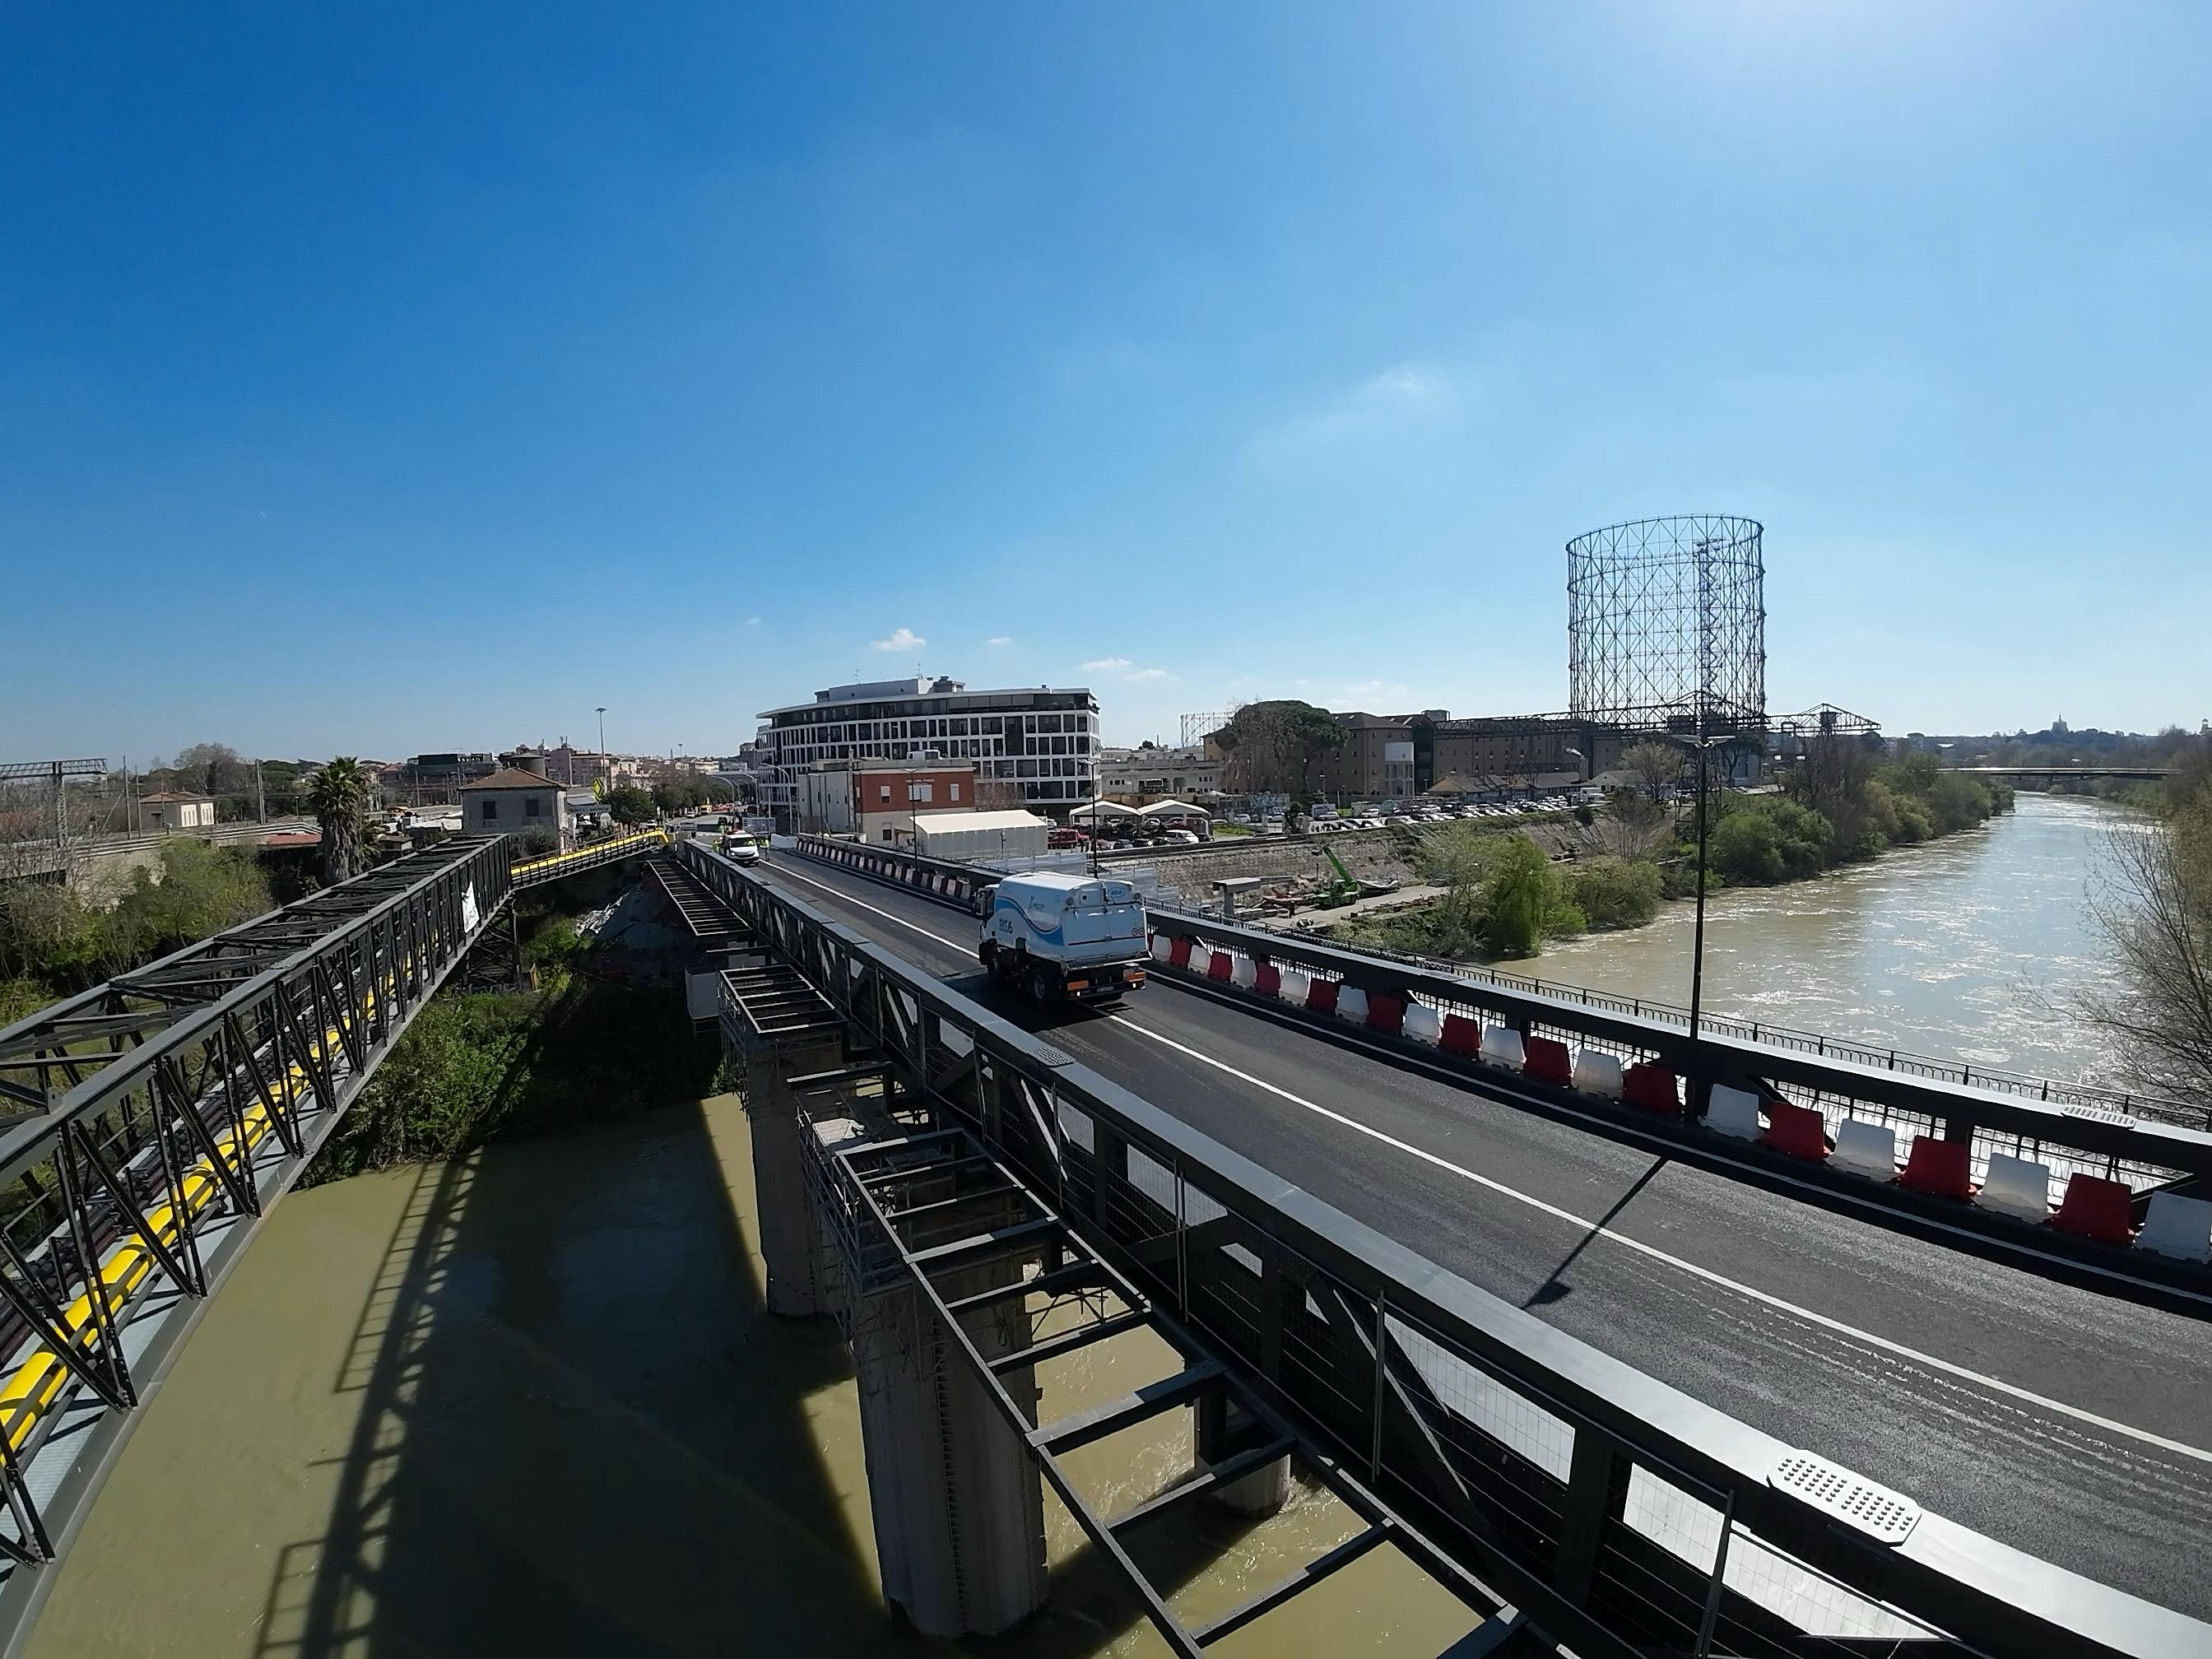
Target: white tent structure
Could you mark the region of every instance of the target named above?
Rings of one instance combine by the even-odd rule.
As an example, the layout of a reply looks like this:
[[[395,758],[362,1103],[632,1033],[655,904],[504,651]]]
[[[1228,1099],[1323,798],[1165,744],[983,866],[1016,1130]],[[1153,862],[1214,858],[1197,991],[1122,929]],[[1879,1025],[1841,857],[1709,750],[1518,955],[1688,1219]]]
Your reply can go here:
[[[1102,822],[1136,818],[1141,815],[1138,810],[1114,801],[1101,799],[1075,808],[1069,815],[1072,821],[1094,821]]]
[[[1022,810],[921,812],[912,822],[917,852],[926,857],[954,860],[1006,857],[1036,857],[1047,853],[1052,825],[1048,820]]]
[[[1139,810],[1139,815],[1149,819],[1182,817],[1199,817],[1210,821],[1212,815],[1207,809],[1171,799],[1152,803]]]

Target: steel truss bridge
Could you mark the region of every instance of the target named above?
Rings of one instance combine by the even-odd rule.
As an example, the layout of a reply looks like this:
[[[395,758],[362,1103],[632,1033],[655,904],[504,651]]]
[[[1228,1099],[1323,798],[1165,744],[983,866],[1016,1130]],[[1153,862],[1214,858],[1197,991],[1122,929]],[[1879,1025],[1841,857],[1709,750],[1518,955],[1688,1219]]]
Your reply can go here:
[[[1484,1617],[1465,1652],[1663,1655],[2181,1656],[2212,1652],[2212,1629],[2014,1550],[1647,1377],[1331,1207],[968,999],[925,969],[691,842],[678,856],[784,963],[775,1006],[811,1006],[842,1019],[855,1045],[925,1114],[915,1133],[840,1152],[833,1182],[871,1237],[875,1270],[908,1273],[955,1325],[1006,1295],[946,1301],[934,1272],[1024,1249],[1040,1251],[1028,1289],[1059,1296],[1103,1283],[1181,1352],[1182,1370],[1076,1422],[1030,1424],[1002,1389],[998,1398],[1093,1542],[1129,1577],[1170,1645],[1188,1656],[1226,1630],[1184,1628],[1127,1557],[1122,1543],[1154,1506],[1106,1517],[1054,1474],[1054,1455],[1170,1406],[1242,1396],[1261,1428],[1231,1474],[1284,1444],[1368,1523],[1358,1537],[1306,1568],[1310,1582],[1381,1541],[1395,1544]],[[978,1175],[970,1234],[925,1246],[901,1231],[893,1187],[916,1139],[959,1141],[940,1169]],[[908,860],[897,881],[963,903],[953,867]],[[1786,1601],[1855,1609],[1820,1635],[1776,1612],[1776,1586]],[[986,1358],[971,1322],[960,1332],[966,1361],[996,1379],[1015,1357]],[[1266,1613],[1304,1587],[1296,1580],[1261,1593],[1232,1622]],[[1045,1341],[1070,1346],[1113,1333],[1095,1328]]]

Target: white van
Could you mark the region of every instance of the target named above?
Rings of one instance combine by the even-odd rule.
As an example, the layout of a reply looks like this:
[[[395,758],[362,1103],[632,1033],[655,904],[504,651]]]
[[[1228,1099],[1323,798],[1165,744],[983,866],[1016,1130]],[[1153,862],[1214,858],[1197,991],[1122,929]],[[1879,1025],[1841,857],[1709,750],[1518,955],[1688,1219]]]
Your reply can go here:
[[[1147,953],[1146,915],[1132,883],[1052,872],[1007,876],[988,890],[985,897],[978,957],[997,983],[1022,989],[1036,1001],[1101,1000],[1121,995],[1143,985]]]

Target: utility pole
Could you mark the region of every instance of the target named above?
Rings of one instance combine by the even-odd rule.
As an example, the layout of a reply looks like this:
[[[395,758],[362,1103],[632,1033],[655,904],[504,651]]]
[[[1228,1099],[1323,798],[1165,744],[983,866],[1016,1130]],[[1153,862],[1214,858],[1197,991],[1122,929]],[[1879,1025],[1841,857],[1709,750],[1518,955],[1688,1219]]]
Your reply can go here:
[[[608,768],[604,717],[607,708],[604,706],[599,706],[596,710],[599,719],[599,749],[601,765],[600,787],[602,799],[611,794],[612,787]]]
[[[264,826],[268,821],[261,760],[257,758],[254,763],[254,776],[258,822]]]

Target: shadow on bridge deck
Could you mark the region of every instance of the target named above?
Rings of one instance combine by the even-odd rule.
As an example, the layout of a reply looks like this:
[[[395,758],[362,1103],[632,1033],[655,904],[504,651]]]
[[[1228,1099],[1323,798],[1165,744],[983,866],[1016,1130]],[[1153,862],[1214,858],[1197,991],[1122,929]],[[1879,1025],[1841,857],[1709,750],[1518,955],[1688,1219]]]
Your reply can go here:
[[[831,1322],[772,1320],[763,1310],[746,1124],[733,1098],[657,1109],[619,1125],[495,1146],[462,1160],[370,1176],[303,1194],[283,1209],[170,1378],[68,1564],[30,1650],[36,1656],[115,1651],[317,1659],[323,1656],[871,1654],[934,1650],[891,1627],[878,1595],[848,1351]],[[1162,1651],[1127,1593],[1065,1523],[1056,1529],[1051,1609],[1024,1632],[987,1646],[1008,1659]],[[1146,1565],[1164,1584],[1253,1571],[1255,1524],[1194,1505],[1194,1524],[1152,1541]],[[326,1504],[327,1522],[277,1541]],[[1310,1652],[1338,1650],[1324,1623]],[[1230,1583],[1197,1587],[1209,1601],[1236,1589]],[[1453,1605],[1444,1638],[1469,1620]]]

